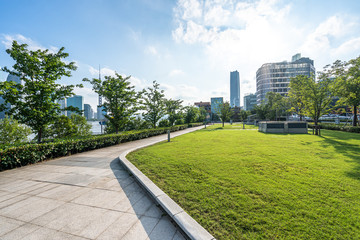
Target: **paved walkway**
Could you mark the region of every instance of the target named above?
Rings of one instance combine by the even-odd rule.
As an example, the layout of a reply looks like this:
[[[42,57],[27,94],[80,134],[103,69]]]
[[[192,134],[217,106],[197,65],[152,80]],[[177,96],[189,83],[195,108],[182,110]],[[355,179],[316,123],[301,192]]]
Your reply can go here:
[[[120,164],[118,157],[121,153],[135,147],[166,140],[168,135],[158,136],[91,151],[6,171],[0,173],[0,239],[37,239],[130,239],[134,240],[139,239],[185,239],[162,210],[158,208],[149,196],[124,169]],[[198,127],[172,133],[173,137],[199,129],[202,127]]]

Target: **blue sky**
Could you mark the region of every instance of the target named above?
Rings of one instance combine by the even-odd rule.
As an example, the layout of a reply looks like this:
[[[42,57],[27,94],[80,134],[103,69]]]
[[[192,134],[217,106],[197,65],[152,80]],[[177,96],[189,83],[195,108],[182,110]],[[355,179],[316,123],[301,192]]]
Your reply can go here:
[[[241,105],[244,94],[256,92],[256,71],[263,63],[290,60],[292,55],[299,53],[314,60],[316,69],[321,70],[324,66],[337,60],[348,60],[360,56],[360,0],[321,1],[301,0],[291,1],[277,0],[242,1],[230,0],[217,1],[183,0],[176,1],[164,0],[55,0],[48,1],[32,0],[0,0],[0,66],[12,67],[13,61],[5,51],[13,40],[28,44],[31,49],[44,48],[56,50],[63,46],[70,55],[67,60],[76,62],[78,70],[74,72],[72,77],[61,79],[60,84],[78,84],[85,77],[89,78],[97,77],[100,63],[102,76],[117,73],[132,76],[131,81],[139,91],[151,84],[153,80],[157,80],[169,98],[183,99],[185,104],[191,104],[195,101],[210,101],[210,97],[222,96],[229,100],[229,91],[230,71],[240,71]],[[77,89],[76,93],[84,96],[86,102],[95,107],[97,103],[97,96],[86,82],[84,89]],[[0,71],[0,81],[5,80],[7,75]]]

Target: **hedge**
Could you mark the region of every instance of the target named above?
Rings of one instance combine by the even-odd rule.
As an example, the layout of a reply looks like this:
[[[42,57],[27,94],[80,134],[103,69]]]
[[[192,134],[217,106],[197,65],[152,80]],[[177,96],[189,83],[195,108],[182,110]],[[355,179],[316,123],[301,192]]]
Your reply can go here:
[[[321,123],[317,124],[319,125],[321,129],[333,130],[349,132],[360,133],[360,127],[358,126],[345,125],[345,127],[343,124],[325,123]],[[311,128],[315,125],[313,124],[309,124],[309,128]]]
[[[203,123],[191,123],[193,124],[179,125],[171,127],[163,128],[149,129],[134,131],[123,132],[118,134],[99,135],[81,139],[72,139],[53,142],[49,142],[38,144],[28,144],[19,146],[15,146],[4,149],[0,149],[0,171],[35,163],[50,159],[69,155],[110,146],[122,143],[145,138],[166,133],[169,129],[172,132],[185,129],[191,127],[201,126]]]

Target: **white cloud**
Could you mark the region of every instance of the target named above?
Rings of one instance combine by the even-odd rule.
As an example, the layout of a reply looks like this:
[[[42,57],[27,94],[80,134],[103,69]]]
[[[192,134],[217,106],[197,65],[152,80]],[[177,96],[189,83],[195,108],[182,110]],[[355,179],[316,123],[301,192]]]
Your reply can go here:
[[[144,52],[147,54],[153,55],[156,56],[158,55],[158,51],[157,51],[156,47],[152,46],[148,46],[145,50]]]
[[[173,69],[169,74],[170,77],[179,76],[179,75],[183,75],[184,73],[182,70],[178,69]]]
[[[112,69],[105,67],[100,69],[101,76],[115,76],[115,73],[116,71]],[[89,66],[89,71],[92,76],[94,76],[98,77],[99,75],[99,69],[97,69],[91,66]]]
[[[20,34],[11,35],[5,34],[3,34],[3,40],[1,41],[4,46],[8,49],[10,49],[14,40],[21,44],[26,44],[28,45],[28,49],[34,51],[40,49],[40,50],[44,50],[49,49],[49,52],[54,53],[60,50],[56,47],[55,46],[51,46],[47,48],[38,43],[30,38],[28,38]]]

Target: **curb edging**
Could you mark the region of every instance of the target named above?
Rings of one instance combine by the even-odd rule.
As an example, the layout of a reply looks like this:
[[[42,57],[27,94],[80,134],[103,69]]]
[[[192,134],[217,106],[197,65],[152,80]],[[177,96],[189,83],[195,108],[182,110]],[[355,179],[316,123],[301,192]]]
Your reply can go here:
[[[122,153],[119,157],[120,162],[124,165],[127,170],[131,173],[140,184],[153,198],[167,213],[170,217],[190,239],[195,240],[214,240],[215,238],[205,229],[188,214],[173,200],[165,193],[144,174],[129,161],[126,157],[126,155],[138,149],[153,145],[159,142],[157,142],[148,144],[133,148]]]

